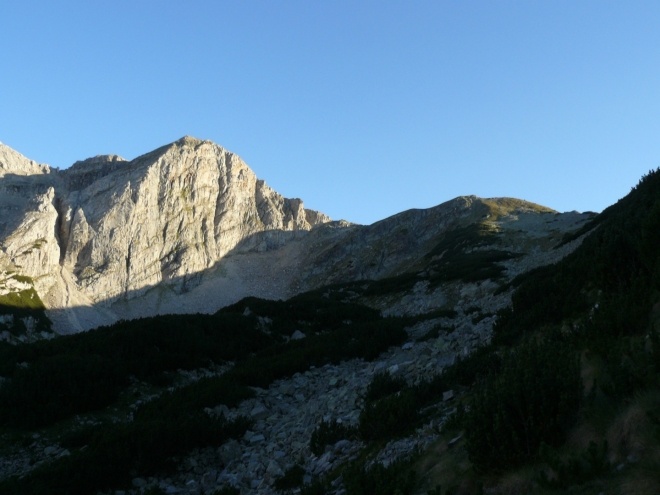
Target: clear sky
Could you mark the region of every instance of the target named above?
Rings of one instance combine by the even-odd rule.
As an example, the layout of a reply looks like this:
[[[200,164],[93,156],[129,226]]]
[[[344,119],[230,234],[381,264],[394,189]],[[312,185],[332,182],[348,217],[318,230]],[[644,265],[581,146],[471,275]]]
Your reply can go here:
[[[209,139],[240,155],[269,185],[287,197],[302,197],[307,207],[360,223],[370,223],[409,208],[427,208],[461,195],[518,197],[561,210],[599,211],[627,194],[643,173],[660,165],[660,1],[475,1],[243,0],[234,2],[145,0],[43,1],[0,1],[0,140],[30,158],[63,168],[92,155],[114,153],[130,159],[186,135]]]

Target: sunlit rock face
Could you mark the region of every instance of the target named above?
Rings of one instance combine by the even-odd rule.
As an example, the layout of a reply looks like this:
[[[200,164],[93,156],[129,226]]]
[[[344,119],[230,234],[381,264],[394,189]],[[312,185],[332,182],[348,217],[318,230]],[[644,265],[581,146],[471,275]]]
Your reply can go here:
[[[284,198],[261,181],[238,156],[211,142],[187,137],[129,162],[115,155],[99,156],[79,162],[63,172],[34,162],[0,144],[0,206],[3,216],[1,225],[3,265],[14,267],[32,278],[43,301],[54,314],[61,309],[102,305],[107,316],[109,308],[118,301],[138,298],[150,289],[163,284],[174,293],[188,292],[201,283],[203,273],[230,252],[264,251],[280,246],[316,225],[330,221],[326,215],[305,209],[301,200]],[[81,330],[108,318],[103,317],[88,322],[70,321],[73,330]]]
[[[252,170],[236,155],[211,142],[187,137],[130,161],[114,155],[96,156],[60,170],[36,163],[0,143],[0,285],[20,287],[28,277],[58,333],[78,332],[123,319],[171,313],[211,313],[246,296],[281,299],[325,285],[405,276],[415,284],[390,285],[386,292],[355,299],[390,314],[414,314],[443,307],[477,290],[494,296],[498,284],[492,281],[469,285],[456,278],[440,283],[434,274],[443,260],[445,243],[453,254],[463,256],[464,271],[472,266],[464,261],[483,249],[515,254],[502,257],[495,272],[507,279],[537,266],[555,262],[576,247],[575,241],[558,249],[564,234],[579,229],[592,215],[574,212],[561,214],[536,204],[516,199],[462,196],[428,209],[411,209],[367,226],[332,220],[322,213],[304,208],[302,200],[284,198],[256,177]],[[489,232],[488,243],[464,235],[476,228]]]

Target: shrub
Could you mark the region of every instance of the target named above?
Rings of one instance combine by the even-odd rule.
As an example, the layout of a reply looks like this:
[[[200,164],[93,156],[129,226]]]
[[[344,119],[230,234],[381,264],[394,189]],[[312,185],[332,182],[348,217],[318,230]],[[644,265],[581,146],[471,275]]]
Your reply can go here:
[[[410,460],[396,460],[386,467],[377,462],[368,468],[363,464],[357,462],[350,465],[343,471],[343,479],[347,495],[412,495],[415,483],[415,475],[412,469]]]
[[[274,380],[307,370],[311,366],[319,367],[329,363],[338,363],[343,360],[356,358],[373,359],[390,346],[401,344],[407,336],[403,328],[405,320],[394,318],[384,318],[373,322],[355,323],[326,334],[317,335],[264,350],[234,369],[229,374],[240,383],[251,386],[266,387]]]
[[[328,485],[318,478],[313,478],[311,483],[303,485],[301,488],[300,495],[327,495],[328,491],[326,488]]]
[[[487,376],[476,389],[470,407],[465,416],[467,447],[470,459],[478,470],[500,470],[510,468],[537,457],[542,441],[554,447],[563,443],[567,429],[571,427],[576,419],[582,391],[579,360],[566,342],[557,338],[539,343],[531,343],[520,346],[506,355],[500,373]]]
[[[366,441],[371,441],[388,438],[398,435],[408,429],[416,420],[418,416],[418,411],[422,403],[413,388],[407,388],[396,394],[386,397],[376,402],[368,402],[360,413],[359,422],[359,436]]]
[[[45,426],[73,415],[101,408],[113,403],[128,384],[131,375],[158,385],[165,384],[166,374],[179,369],[193,369],[228,360],[241,362],[230,374],[240,386],[267,386],[274,380],[309,368],[356,357],[373,358],[389,346],[400,344],[406,335],[402,320],[382,319],[377,311],[363,306],[338,302],[266,301],[256,300],[250,302],[258,303],[287,324],[302,318],[321,329],[336,328],[331,332],[276,347],[274,339],[257,329],[256,317],[236,314],[236,308],[213,315],[170,315],[126,321],[79,334],[17,347],[0,342],[0,375],[13,378],[0,394],[0,423],[29,428]],[[194,399],[187,409],[218,396],[211,387],[201,383],[184,392],[176,392],[182,398],[177,402]],[[21,362],[28,363],[27,371],[16,366]],[[354,324],[346,325],[341,322],[351,318]],[[237,390],[233,390],[226,400],[236,396]],[[257,359],[247,359],[249,355],[256,352]],[[219,401],[201,407],[218,405]]]
[[[214,491],[212,495],[240,495],[240,491],[239,489],[232,486],[225,486],[221,488]]]
[[[422,336],[416,339],[418,343],[419,342],[424,342],[430,340],[435,339],[439,337],[441,331],[447,334],[455,330],[455,324],[450,327],[445,327],[442,325],[436,325],[428,331]]]
[[[323,453],[327,445],[332,445],[341,440],[353,438],[356,434],[356,429],[334,421],[321,421],[321,422],[312,433],[310,441],[310,449],[314,455],[318,456]]]
[[[120,391],[128,382],[125,372],[111,361],[96,355],[82,357],[63,355],[44,359],[30,365],[25,369],[19,366],[8,383],[0,389],[0,422],[23,428],[38,428],[77,413],[95,410],[108,405],[116,400]]]
[[[284,475],[276,479],[274,485],[278,491],[286,491],[298,488],[303,485],[303,478],[305,474],[305,470],[300,465],[296,464],[285,471]]]
[[[92,433],[88,447],[83,453],[79,451],[34,469],[27,477],[6,479],[0,482],[0,494],[15,495],[37,495],[46,493],[54,495],[85,495],[112,488],[128,486],[131,480],[131,472],[137,471],[145,475],[152,475],[174,467],[173,456],[198,448],[221,445],[225,440],[242,436],[250,425],[249,421],[242,417],[230,422],[223,419],[214,419],[203,413],[190,416],[184,420],[163,418],[157,421],[136,421],[131,423],[112,425]]]
[[[335,330],[343,326],[349,319],[352,323],[372,321],[380,318],[380,313],[376,310],[363,305],[323,298],[315,291],[311,293],[304,293],[285,301],[273,301],[251,297],[245,298],[234,304],[220,310],[217,314],[244,314],[246,308],[256,315],[272,319],[270,330],[275,334],[290,336],[296,330],[303,328],[305,332],[314,332]]]
[[[483,346],[478,348],[465,357],[459,356],[453,366],[447,368],[439,378],[447,388],[458,385],[466,387],[470,387],[481,377],[491,374],[499,373],[502,363],[502,359],[493,346]]]
[[[496,245],[499,241],[499,234],[490,226],[484,223],[476,223],[467,226],[450,230],[443,235],[440,241],[425,257],[431,260],[429,266],[434,274],[430,276],[431,285],[435,286],[441,283],[454,280],[461,280],[465,282],[475,282],[487,279],[496,279],[501,277],[504,271],[504,267],[497,263],[521,256],[520,254],[494,249],[485,249],[473,250],[477,247],[483,248]]]
[[[171,315],[124,322],[80,334],[19,346],[0,345],[0,374],[11,377],[11,381],[0,391],[0,423],[26,428],[45,426],[74,415],[102,408],[114,402],[120,393],[129,383],[130,375],[162,385],[164,374],[179,369],[193,369],[208,365],[211,360],[217,362],[240,359],[273,343],[271,338],[254,328],[254,322],[248,318],[230,314],[217,317],[206,315]],[[27,362],[27,370],[16,365]]]
[[[135,411],[135,418],[141,420],[157,420],[164,417],[172,419],[185,419],[188,415],[197,413],[207,407],[214,407],[220,404],[224,404],[228,407],[234,407],[242,401],[254,397],[254,391],[225,374],[219,377],[206,377],[185,387],[166,392],[159,397],[143,404]]]
[[[577,234],[582,235],[593,229],[591,233],[575,251],[556,264],[535,269],[514,279],[510,285],[518,287],[512,296],[513,310],[500,314],[494,329],[494,343],[509,344],[523,334],[547,324],[560,324],[564,319],[582,316],[595,305],[589,294],[598,293],[599,309],[594,315],[596,331],[616,336],[638,334],[644,331],[652,304],[650,296],[652,289],[660,288],[660,252],[657,248],[660,229],[660,168],[644,176],[630,194],[605,210],[582,228]]]
[[[587,449],[581,452],[562,459],[554,449],[542,442],[539,452],[540,460],[548,465],[554,476],[550,477],[544,470],[539,473],[539,481],[542,486],[558,489],[565,489],[573,485],[583,484],[597,476],[605,474],[612,468],[607,458],[607,444],[605,440],[601,446],[592,441]]]
[[[343,325],[336,330],[286,344],[272,345],[273,340],[254,328],[255,318],[228,313],[214,316],[190,315],[189,326],[185,321],[170,317],[180,328],[167,327],[159,335],[156,323],[167,321],[149,319],[115,328],[62,339],[17,350],[0,347],[14,361],[12,369],[16,368],[17,358],[32,362],[26,370],[20,369],[20,375],[40,377],[45,373],[39,369],[45,363],[81,359],[67,352],[82,353],[84,349],[103,349],[107,354],[113,350],[120,356],[115,362],[101,355],[99,363],[120,364],[116,369],[120,378],[126,377],[129,369],[163,370],[182,362],[192,364],[210,356],[232,356],[240,358],[235,367],[220,377],[204,378],[190,385],[167,392],[137,408],[132,423],[102,426],[77,432],[64,438],[65,443],[72,446],[88,445],[85,450],[36,469],[23,479],[13,479],[0,483],[0,494],[66,493],[72,495],[96,492],[130,483],[130,472],[134,470],[143,475],[171,470],[173,458],[184,454],[195,448],[218,445],[230,437],[241,435],[249,425],[243,417],[233,422],[211,418],[202,410],[222,403],[230,407],[253,395],[250,385],[267,386],[275,379],[306,370],[310,367],[357,357],[371,359],[390,346],[400,344],[406,337],[403,319],[383,318]],[[62,369],[63,382],[92,379],[108,367],[100,366],[84,376]],[[136,330],[136,335],[127,334],[127,344],[120,339],[127,327]],[[146,352],[145,364],[138,361],[139,353]],[[163,360],[158,357],[166,351],[173,357]],[[81,395],[77,387],[71,396],[79,400]],[[218,322],[233,322],[237,325],[220,326]],[[111,396],[104,391],[100,396],[105,401]],[[44,391],[30,391],[29,398]],[[252,350],[259,351],[249,357],[245,355]],[[339,427],[330,433],[338,436]],[[46,415],[52,421],[53,413]]]
[[[405,379],[401,378],[397,378],[388,372],[377,372],[373,377],[366,391],[365,400],[369,402],[372,402],[402,390],[406,385]]]
[[[465,358],[459,358],[454,365],[447,368],[440,374],[413,386],[406,385],[392,378],[382,377],[376,374],[368,390],[373,388],[373,400],[368,400],[360,414],[359,433],[361,438],[366,441],[385,440],[401,434],[415,426],[422,419],[418,411],[426,405],[439,401],[443,396],[444,392],[457,386],[469,387],[480,377],[499,372],[501,365],[501,359],[492,346],[479,348]],[[395,393],[391,393],[395,388],[399,389]],[[381,400],[374,400],[377,396]]]

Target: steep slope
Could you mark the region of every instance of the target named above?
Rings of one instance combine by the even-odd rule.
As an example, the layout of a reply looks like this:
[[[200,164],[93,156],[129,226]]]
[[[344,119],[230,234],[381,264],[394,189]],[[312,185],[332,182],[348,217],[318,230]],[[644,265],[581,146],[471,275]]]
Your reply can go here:
[[[285,199],[259,179],[238,156],[211,142],[188,137],[129,161],[115,155],[103,155],[81,161],[62,171],[36,163],[0,144],[0,207],[4,213],[0,221],[0,269],[30,278],[58,333],[71,333],[128,318],[174,313],[213,312],[246,296],[280,299],[330,284],[397,279],[373,285],[360,302],[394,313],[412,314],[444,305],[455,289],[444,284],[457,280],[468,282],[513,276],[528,269],[558,260],[577,244],[558,251],[552,249],[566,233],[578,229],[591,215],[574,213],[561,214],[529,202],[507,198],[483,199],[472,196],[460,197],[429,209],[408,210],[368,226],[332,221],[324,214],[304,208],[300,199]],[[468,281],[463,274],[446,272],[449,265],[471,273]]]
[[[459,197],[432,208],[409,210],[370,225],[355,229],[345,238],[314,252],[314,259],[305,274],[307,284],[311,287],[362,279],[380,279],[426,268],[434,261],[426,257],[442,240],[448,232],[474,225],[483,225],[487,230],[481,237],[493,234],[500,235],[499,243],[516,252],[529,252],[533,246],[540,245],[545,248],[555,243],[564,232],[575,228],[590,215],[570,214],[560,215],[548,208],[521,200],[506,198],[481,199],[475,196]],[[467,237],[462,240],[466,246],[472,241]],[[437,260],[443,256],[439,251]]]
[[[0,179],[3,210],[7,212],[2,225],[2,264],[33,278],[37,290],[61,331],[85,329],[117,319],[117,314],[108,307],[115,301],[135,299],[158,284],[180,295],[201,283],[201,273],[230,252],[263,251],[281,245],[317,224],[330,221],[326,215],[304,208],[301,199],[285,199],[260,180],[239,157],[210,142],[187,137],[129,162],[113,155],[97,157],[77,163],[63,172],[30,161],[5,146],[0,151],[3,175]]]
[[[95,493],[119,488],[135,495],[146,492],[275,494],[287,482],[290,489],[312,481],[300,492],[350,495],[408,493],[460,493],[549,493],[552,488],[578,493],[658,493],[660,338],[658,235],[660,231],[660,174],[646,176],[628,197],[599,215],[557,212],[525,201],[508,198],[461,197],[426,210],[410,210],[368,226],[330,221],[308,230],[279,228],[247,235],[208,267],[193,273],[198,279],[184,287],[164,278],[151,288],[126,291],[106,301],[108,318],[225,307],[213,315],[172,315],[121,322],[97,330],[21,346],[0,345],[0,422],[9,434],[0,464],[0,493]],[[130,174],[131,163],[115,157],[99,157],[76,165],[74,174],[38,174],[68,194],[53,199],[60,213],[76,191],[93,187],[116,174]],[[94,236],[114,217],[116,229],[129,229],[133,216],[118,217],[99,206],[99,221],[90,213],[86,222]],[[78,268],[61,258],[59,262],[76,294],[82,294]],[[246,293],[298,294],[284,302],[250,298],[228,305]],[[73,214],[68,228],[56,230],[60,247],[78,238]],[[4,289],[30,289],[28,281],[8,273]],[[193,237],[194,222],[181,233]],[[417,487],[408,469],[415,466]]]
[[[566,233],[578,231],[595,214],[571,212],[561,214],[545,207],[521,200],[506,198],[484,199],[471,196],[460,197],[429,209],[406,211],[371,225],[350,228],[334,243],[324,239],[314,242],[316,231],[311,233],[301,280],[306,291],[332,284],[335,290],[349,290],[359,302],[382,310],[385,314],[414,315],[451,306],[477,297],[492,299],[492,313],[508,301],[510,291],[493,299],[501,284],[533,268],[556,262],[581,244],[583,236],[578,236],[569,243],[561,244]]]

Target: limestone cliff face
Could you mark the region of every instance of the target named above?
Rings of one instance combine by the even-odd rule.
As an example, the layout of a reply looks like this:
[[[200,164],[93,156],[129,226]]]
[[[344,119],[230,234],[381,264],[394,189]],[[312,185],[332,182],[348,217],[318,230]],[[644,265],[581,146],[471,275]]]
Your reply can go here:
[[[409,210],[367,226],[332,221],[324,214],[304,208],[301,199],[286,199],[261,181],[239,157],[214,143],[187,137],[130,161],[109,154],[83,160],[62,171],[36,163],[0,143],[0,291],[25,291],[28,276],[57,332],[63,333],[81,331],[116,321],[158,314],[212,312],[248,296],[277,299],[331,284],[414,274],[419,281],[413,288],[398,285],[392,294],[360,300],[390,314],[411,313],[437,308],[474,290],[497,287],[494,283],[471,286],[458,282],[427,289],[443,253],[432,254],[453,235],[460,235],[452,246],[467,255],[477,249],[495,249],[516,255],[503,257],[500,265],[509,278],[532,268],[556,261],[573,247],[557,248],[565,232],[578,230],[591,216],[575,213],[560,214],[542,206],[510,198],[481,199],[474,196],[459,197],[432,208]],[[461,230],[477,226],[495,234],[490,245],[459,243]]]
[[[40,164],[25,157],[16,151],[5,145],[0,142],[0,178],[7,175],[28,176],[49,174],[51,170],[48,165]]]
[[[230,253],[268,250],[280,246],[316,225],[330,220],[327,216],[304,208],[301,200],[284,198],[261,181],[238,156],[211,142],[187,137],[129,162],[115,155],[99,156],[74,164],[71,168],[61,171],[31,161],[5,146],[0,144],[1,235],[3,264],[14,266],[34,279],[37,290],[49,309],[64,308],[71,305],[110,305],[118,299],[132,299],[163,283],[177,293],[183,293],[198,285],[204,272]]]

